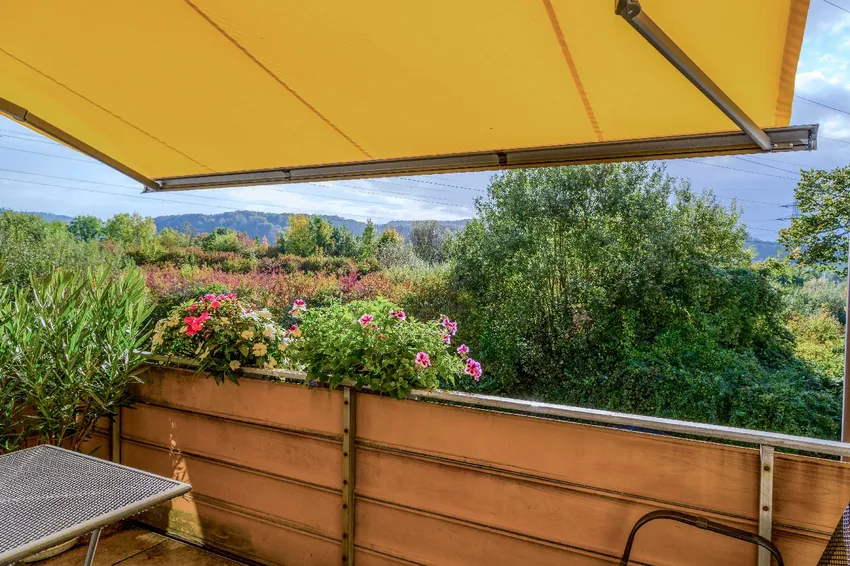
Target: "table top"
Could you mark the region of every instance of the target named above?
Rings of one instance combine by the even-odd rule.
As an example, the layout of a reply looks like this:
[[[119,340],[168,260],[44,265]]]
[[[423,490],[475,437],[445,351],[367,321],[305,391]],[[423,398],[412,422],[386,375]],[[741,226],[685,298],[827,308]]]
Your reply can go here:
[[[0,456],[0,564],[6,564],[129,516],[189,491],[192,487],[187,484],[54,446],[42,445]]]

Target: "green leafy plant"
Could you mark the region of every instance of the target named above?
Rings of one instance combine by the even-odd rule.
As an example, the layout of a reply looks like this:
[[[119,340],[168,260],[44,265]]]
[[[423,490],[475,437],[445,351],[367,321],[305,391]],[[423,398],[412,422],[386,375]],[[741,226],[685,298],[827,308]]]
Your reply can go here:
[[[465,372],[477,381],[481,374],[481,366],[468,356],[468,349],[464,344],[456,348],[449,343],[457,325],[446,317],[439,321],[419,322],[408,316],[394,304],[383,299],[371,301],[355,301],[345,305],[336,305],[307,311],[295,333],[297,338],[290,345],[289,353],[292,360],[304,367],[309,379],[325,383],[333,387],[346,380],[402,399],[414,388],[430,388],[454,384],[456,378]]]
[[[3,450],[16,449],[25,440],[68,446],[77,451],[91,434],[98,419],[116,415],[120,407],[130,405],[127,386],[137,381],[145,360],[137,351],[148,338],[143,327],[152,307],[147,300],[143,277],[135,269],[115,275],[106,267],[86,273],[58,270],[45,278],[32,277],[29,289],[19,288],[5,297],[0,312],[0,401],[4,419],[0,444]]]
[[[226,378],[238,382],[237,372],[242,366],[252,366],[274,370],[283,360],[288,334],[282,327],[271,320],[272,316],[268,309],[256,310],[250,305],[241,301],[233,293],[225,295],[208,294],[174,308],[169,316],[157,321],[152,339],[152,353],[195,359],[199,364],[199,371],[209,372],[219,383]],[[296,301],[297,306],[303,305],[303,301]]]

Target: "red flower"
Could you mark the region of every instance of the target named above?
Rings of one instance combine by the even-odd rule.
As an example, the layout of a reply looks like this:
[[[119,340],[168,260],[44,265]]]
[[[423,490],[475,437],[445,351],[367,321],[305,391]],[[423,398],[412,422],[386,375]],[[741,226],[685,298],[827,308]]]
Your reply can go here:
[[[185,308],[186,312],[191,312],[196,310],[197,309],[197,305],[193,304]]]
[[[219,300],[212,300],[210,304],[210,308],[214,308],[212,309],[218,308],[222,305],[221,304]]]

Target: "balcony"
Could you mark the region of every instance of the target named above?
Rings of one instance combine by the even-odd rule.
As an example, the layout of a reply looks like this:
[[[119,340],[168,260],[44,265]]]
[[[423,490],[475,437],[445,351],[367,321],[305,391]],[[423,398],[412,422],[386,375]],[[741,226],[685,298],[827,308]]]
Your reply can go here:
[[[659,509],[682,510],[755,533],[767,531],[789,564],[817,564],[850,499],[850,467],[834,459],[798,455],[772,450],[785,448],[836,455],[850,452],[839,443],[573,408],[438,392],[414,394],[412,399],[398,401],[368,393],[314,388],[267,379],[287,372],[251,370],[259,375],[220,385],[189,370],[151,366],[136,393],[140,402],[123,411],[115,431],[99,430],[88,447],[128,465],[191,483],[193,492],[137,517],[142,523],[178,539],[249,562],[305,565],[356,564],[617,564],[632,525],[647,512]],[[753,545],[675,523],[657,521],[640,530],[631,559],[644,564],[756,564],[758,551]],[[695,440],[696,435],[725,443]]]

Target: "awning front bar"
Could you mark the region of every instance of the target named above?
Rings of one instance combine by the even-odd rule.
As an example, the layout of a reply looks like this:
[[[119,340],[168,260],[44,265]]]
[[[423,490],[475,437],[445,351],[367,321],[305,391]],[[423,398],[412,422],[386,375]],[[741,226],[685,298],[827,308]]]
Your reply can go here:
[[[254,185],[325,181],[408,175],[497,170],[514,168],[585,164],[621,161],[651,160],[762,152],[761,148],[744,132],[721,133],[638,140],[594,143],[530,149],[496,151],[440,156],[286,168],[156,179],[158,190],[167,191]],[[816,150],[818,125],[804,125],[764,130],[774,151]]]
[[[615,12],[622,17],[637,31],[683,75],[750,137],[764,152],[776,149],[768,135],[730,98],[701,69],[641,8],[639,0],[616,0]]]

